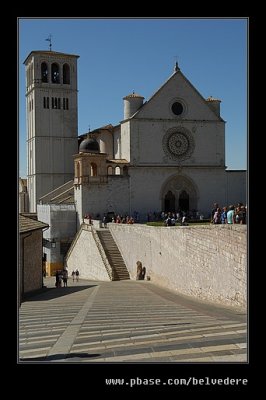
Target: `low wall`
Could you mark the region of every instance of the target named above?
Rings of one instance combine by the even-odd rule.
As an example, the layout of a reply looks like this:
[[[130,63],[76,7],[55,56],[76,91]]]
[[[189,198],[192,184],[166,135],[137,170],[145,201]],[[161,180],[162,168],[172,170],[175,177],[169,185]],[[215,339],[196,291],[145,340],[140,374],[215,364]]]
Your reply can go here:
[[[121,252],[132,279],[136,279],[136,263],[139,259],[146,268],[146,276],[150,276],[152,282],[163,287],[175,290],[180,293],[223,305],[235,306],[243,308],[246,306],[247,286],[247,225],[216,225],[185,227],[153,227],[145,225],[127,225],[110,223],[108,226]]]

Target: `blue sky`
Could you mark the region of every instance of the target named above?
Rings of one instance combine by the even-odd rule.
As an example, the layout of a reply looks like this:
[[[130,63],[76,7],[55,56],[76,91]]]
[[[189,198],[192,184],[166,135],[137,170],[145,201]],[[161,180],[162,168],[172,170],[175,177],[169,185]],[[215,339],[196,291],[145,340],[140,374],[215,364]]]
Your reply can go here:
[[[123,118],[123,97],[133,91],[145,97],[145,102],[172,74],[176,58],[182,72],[205,98],[212,96],[221,100],[221,116],[226,122],[226,164],[229,169],[246,169],[247,165],[247,33],[248,19],[145,19],[56,19],[20,18],[18,22],[19,54],[18,64],[19,76],[19,175],[26,178],[26,143],[25,68],[23,62],[32,50],[49,50],[49,43],[45,39],[52,34],[52,50],[79,55],[78,64],[78,135],[110,123],[116,126]]]

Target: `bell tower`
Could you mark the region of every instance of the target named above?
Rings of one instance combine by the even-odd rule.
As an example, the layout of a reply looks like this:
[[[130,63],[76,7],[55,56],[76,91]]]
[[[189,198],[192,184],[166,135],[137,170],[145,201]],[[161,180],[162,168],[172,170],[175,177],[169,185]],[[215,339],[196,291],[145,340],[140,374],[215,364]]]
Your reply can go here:
[[[78,152],[78,122],[77,99],[77,60],[80,56],[57,52],[51,51],[32,51],[24,62],[26,69],[26,103],[27,125],[27,168],[29,203],[29,212],[36,212],[36,208],[39,198],[74,178],[74,170],[73,155]]]

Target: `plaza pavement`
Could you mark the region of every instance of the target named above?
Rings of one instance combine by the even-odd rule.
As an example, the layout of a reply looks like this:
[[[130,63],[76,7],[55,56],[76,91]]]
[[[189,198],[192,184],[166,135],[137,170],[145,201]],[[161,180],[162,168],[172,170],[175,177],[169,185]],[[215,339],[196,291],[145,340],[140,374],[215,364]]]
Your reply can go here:
[[[221,362],[232,363],[247,362],[247,348],[246,315],[242,311],[219,307],[206,303],[199,302],[158,287],[149,281],[135,281],[131,280],[107,282],[81,280],[73,282],[71,277],[68,281],[68,288],[55,288],[55,278],[44,278],[45,291],[29,298],[19,307],[19,346],[18,363],[34,362],[107,363],[212,363]]]

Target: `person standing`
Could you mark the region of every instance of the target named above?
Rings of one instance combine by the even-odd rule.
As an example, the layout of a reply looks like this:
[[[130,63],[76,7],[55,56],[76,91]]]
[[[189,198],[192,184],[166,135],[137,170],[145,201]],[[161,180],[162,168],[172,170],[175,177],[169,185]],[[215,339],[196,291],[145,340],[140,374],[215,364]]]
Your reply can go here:
[[[79,280],[79,271],[77,268],[75,272],[76,278],[77,283]]]
[[[56,273],[55,277],[56,275],[56,280],[55,285],[58,289],[59,285],[59,272],[57,269]]]
[[[107,218],[106,213],[103,218],[103,222],[104,228],[107,228]]]
[[[68,273],[67,269],[64,269],[63,272],[63,279],[64,287],[67,287]]]
[[[235,223],[235,219],[234,206],[232,205],[229,206],[229,211],[227,213],[227,224],[233,224]]]

